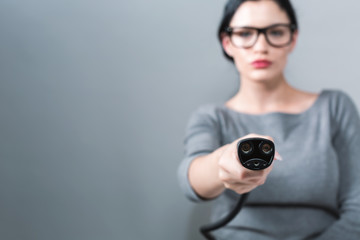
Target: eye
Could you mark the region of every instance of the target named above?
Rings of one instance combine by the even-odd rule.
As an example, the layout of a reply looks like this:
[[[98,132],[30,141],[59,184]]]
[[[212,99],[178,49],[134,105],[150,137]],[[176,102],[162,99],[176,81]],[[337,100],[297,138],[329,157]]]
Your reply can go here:
[[[233,33],[235,34],[235,35],[242,38],[249,38],[253,36],[254,32],[250,30],[241,30]]]
[[[271,29],[269,32],[270,35],[274,37],[280,37],[284,35],[284,31],[281,29]]]

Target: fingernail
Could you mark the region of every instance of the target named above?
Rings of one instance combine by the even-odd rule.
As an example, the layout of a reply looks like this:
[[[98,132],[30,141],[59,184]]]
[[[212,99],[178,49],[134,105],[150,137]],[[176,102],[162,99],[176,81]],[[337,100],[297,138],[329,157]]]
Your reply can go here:
[[[280,161],[284,160],[283,159],[279,153],[277,151],[275,154],[275,159]]]

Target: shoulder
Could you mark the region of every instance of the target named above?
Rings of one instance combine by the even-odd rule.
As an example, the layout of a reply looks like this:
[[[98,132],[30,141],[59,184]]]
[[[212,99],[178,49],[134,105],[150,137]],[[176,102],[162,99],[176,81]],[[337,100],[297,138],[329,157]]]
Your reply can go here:
[[[188,130],[197,129],[197,130],[206,128],[212,131],[221,131],[224,125],[225,120],[223,119],[229,119],[226,115],[226,109],[223,105],[219,104],[208,104],[204,105],[201,105],[191,112],[190,117],[187,124],[187,128]]]
[[[332,130],[335,135],[333,136],[344,136],[342,137],[350,136],[354,136],[354,134],[358,134],[360,130],[360,120],[358,112],[357,107],[351,97],[346,93],[340,90],[328,90],[324,92],[329,103],[329,109],[331,118],[332,126]]]
[[[343,104],[347,102],[352,101],[350,96],[345,92],[341,90],[335,89],[325,89],[324,91],[323,89],[323,94],[329,98],[333,103],[339,104]]]
[[[219,121],[220,117],[224,114],[224,110],[225,110],[223,106],[219,104],[205,104],[198,107],[194,110],[192,111],[190,119],[195,120],[204,120],[215,121]]]
[[[326,99],[329,106],[329,110],[330,110],[332,116],[337,117],[338,117],[347,112],[357,112],[357,108],[354,102],[350,96],[348,94],[341,90],[336,90],[332,89],[330,90],[323,90],[323,94],[325,99]]]

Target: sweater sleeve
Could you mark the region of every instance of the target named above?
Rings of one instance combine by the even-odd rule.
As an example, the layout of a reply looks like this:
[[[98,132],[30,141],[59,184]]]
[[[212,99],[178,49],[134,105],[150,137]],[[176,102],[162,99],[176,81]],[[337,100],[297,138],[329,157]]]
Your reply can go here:
[[[339,91],[331,108],[334,129],[333,130],[333,144],[338,156],[339,162],[339,166],[340,184],[338,193],[339,215],[339,219],[326,229],[316,240],[335,240],[339,239],[346,240],[360,239],[360,152],[360,119],[356,107],[350,98],[345,94]]]
[[[193,112],[188,123],[186,130],[185,139],[184,138],[185,155],[178,168],[178,177],[181,188],[187,197],[191,200],[196,202],[205,201],[199,196],[198,196],[191,186],[188,177],[188,170],[191,163],[195,158],[204,155],[208,154],[220,147],[220,126],[213,106],[205,106],[200,108]]]

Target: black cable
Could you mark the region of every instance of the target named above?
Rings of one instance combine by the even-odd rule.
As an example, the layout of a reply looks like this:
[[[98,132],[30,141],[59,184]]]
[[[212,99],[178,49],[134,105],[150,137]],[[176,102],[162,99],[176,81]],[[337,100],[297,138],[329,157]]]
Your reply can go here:
[[[200,227],[200,231],[201,233],[206,239],[211,240],[215,240],[215,238],[211,235],[210,231],[213,231],[220,228],[224,226],[232,220],[240,211],[245,202],[248,197],[249,193],[246,193],[242,195],[241,196],[236,204],[235,208],[227,215],[222,219],[216,222]]]

